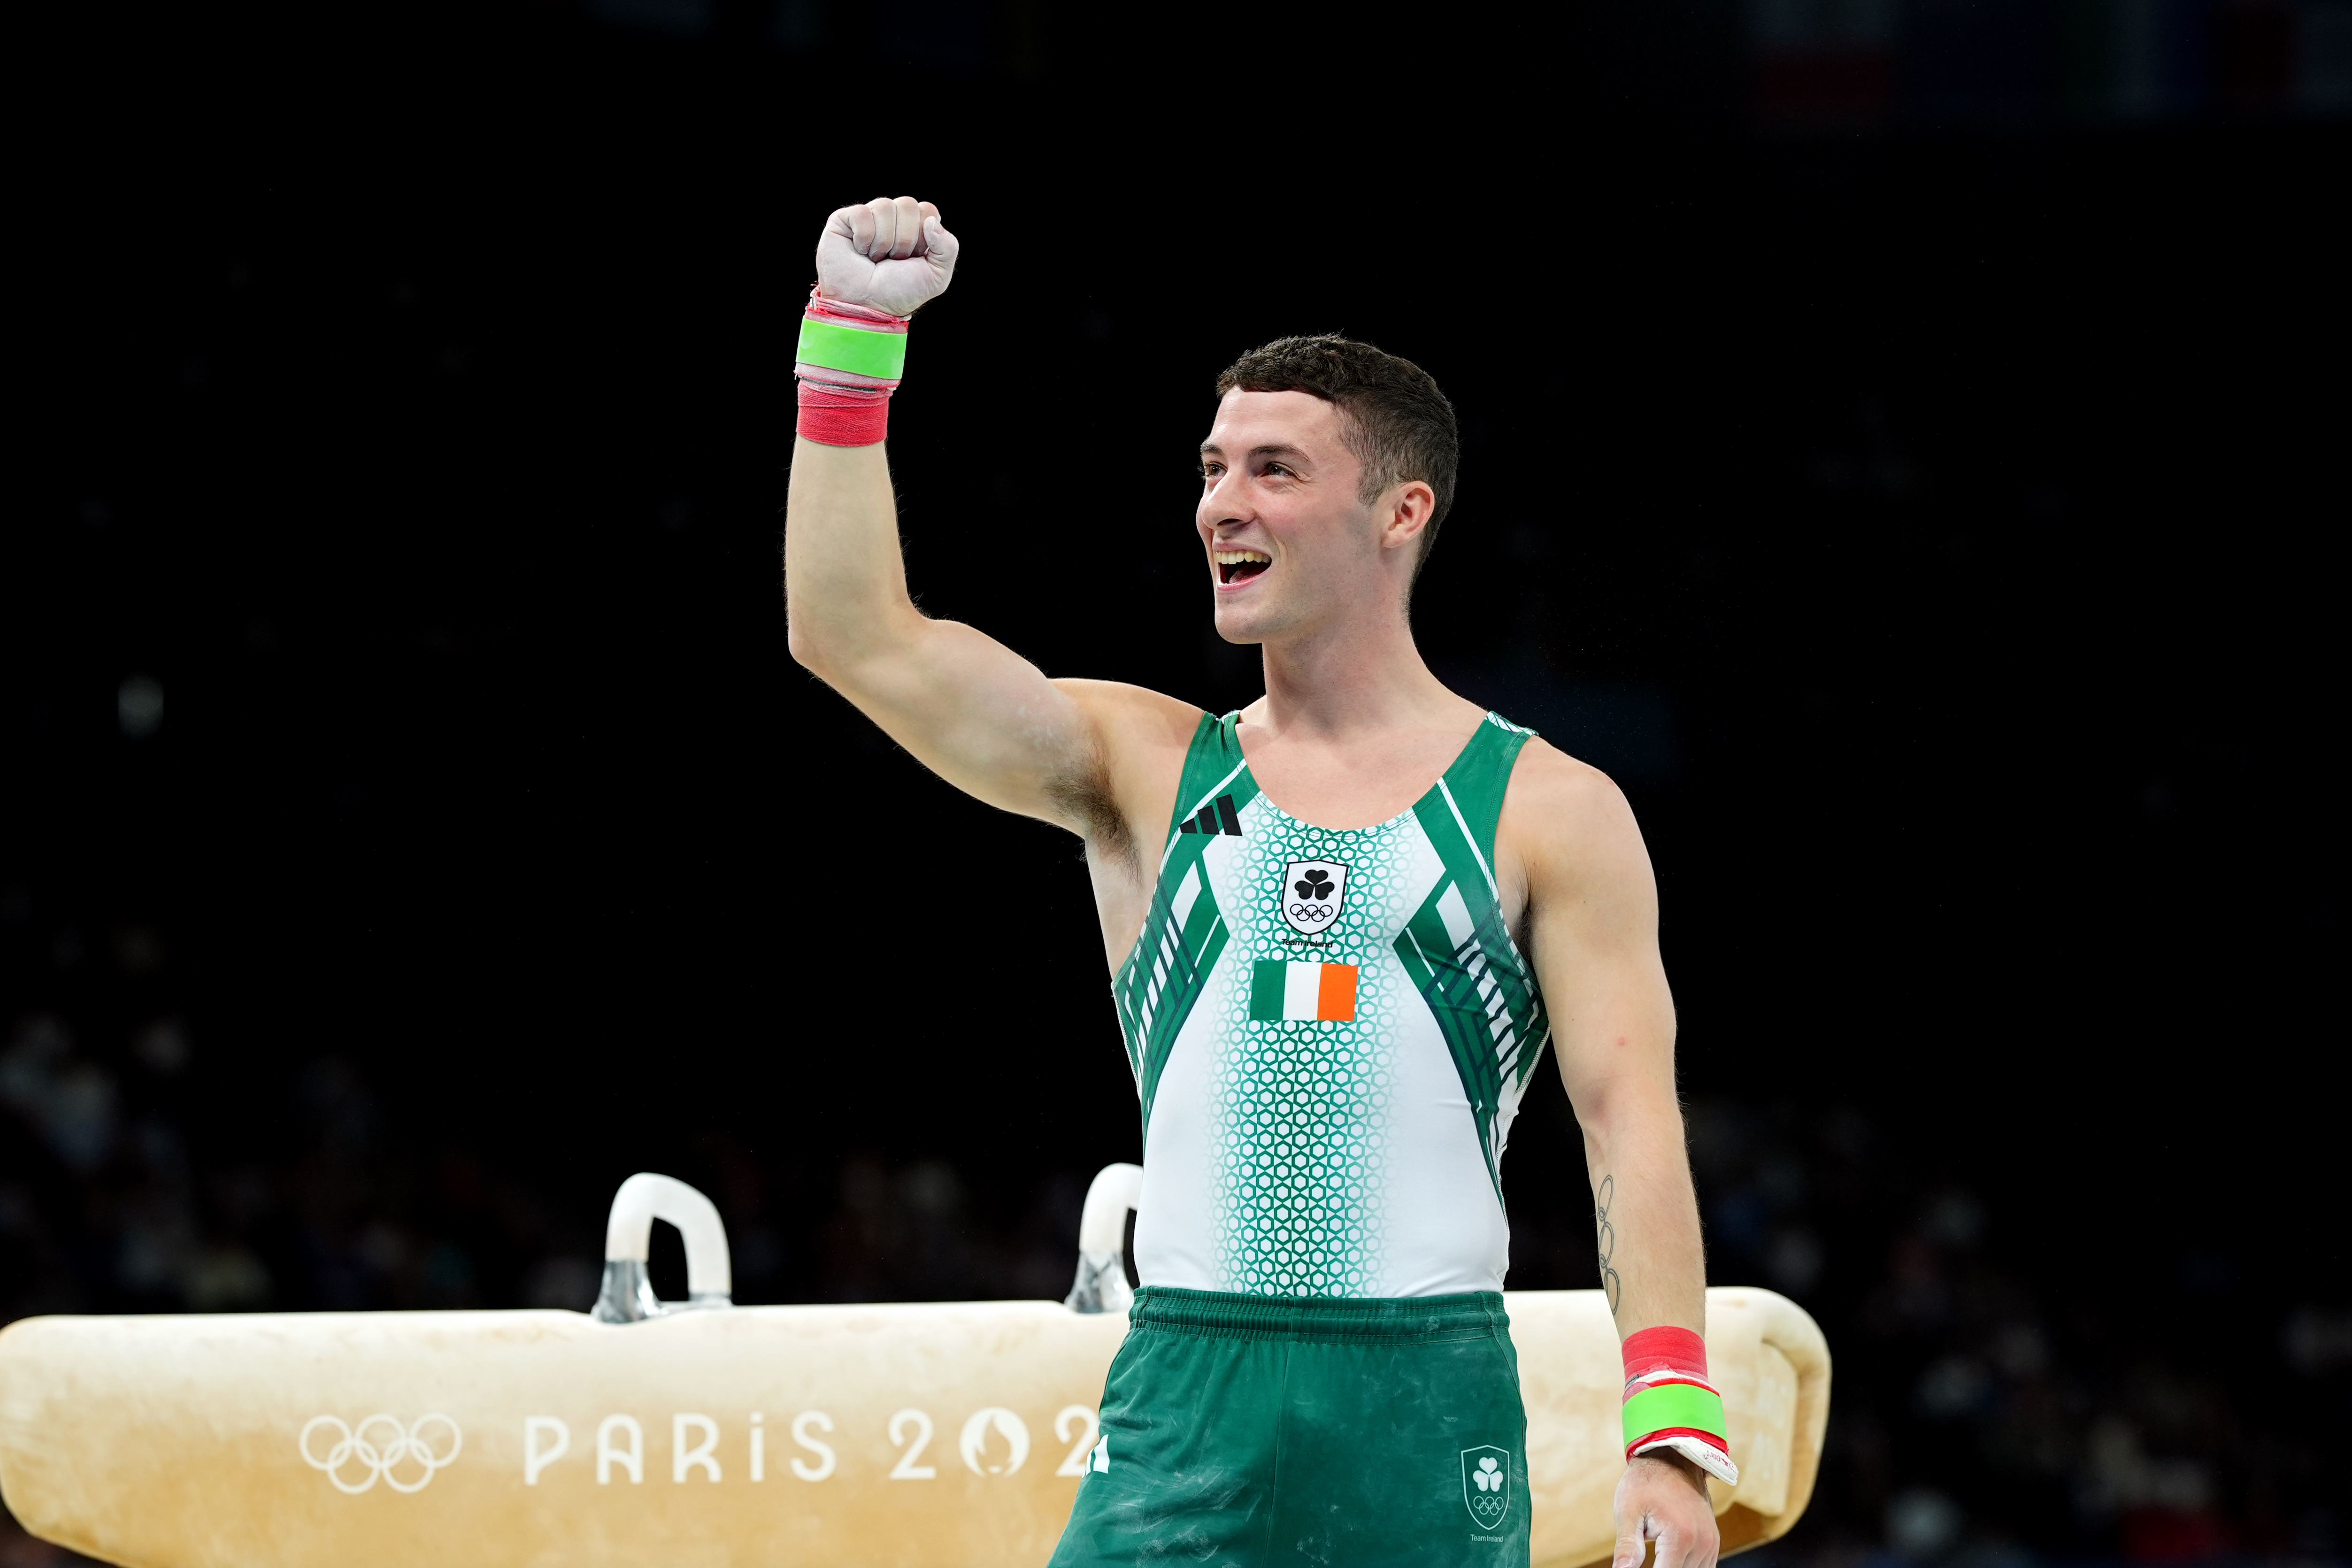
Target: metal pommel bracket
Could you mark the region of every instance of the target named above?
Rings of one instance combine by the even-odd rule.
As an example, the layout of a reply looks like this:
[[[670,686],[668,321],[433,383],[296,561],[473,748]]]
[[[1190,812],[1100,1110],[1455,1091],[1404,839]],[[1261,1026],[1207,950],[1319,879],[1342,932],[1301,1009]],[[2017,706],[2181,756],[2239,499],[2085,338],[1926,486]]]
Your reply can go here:
[[[1126,1275],[1124,1252],[1127,1215],[1137,1207],[1143,1172],[1139,1165],[1116,1163],[1102,1169],[1091,1184],[1082,1213],[1077,1268],[1074,1287],[1065,1304],[1075,1312],[1088,1314],[1126,1311],[1134,1297]]]
[[[614,1324],[643,1321],[680,1311],[731,1307],[731,1261],[723,1223],[710,1199],[689,1184],[658,1173],[640,1173],[626,1179],[615,1194],[608,1221],[605,1258],[599,1296],[592,1314],[598,1321]],[[687,1257],[689,1299],[683,1302],[665,1302],[655,1297],[646,1270],[652,1223],[658,1219],[675,1226],[681,1234]]]

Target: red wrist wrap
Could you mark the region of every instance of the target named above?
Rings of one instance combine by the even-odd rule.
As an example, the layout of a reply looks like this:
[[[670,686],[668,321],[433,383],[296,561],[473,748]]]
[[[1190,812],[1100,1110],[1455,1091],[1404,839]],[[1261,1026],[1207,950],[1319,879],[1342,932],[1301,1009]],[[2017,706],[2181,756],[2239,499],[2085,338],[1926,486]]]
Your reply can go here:
[[[1636,1331],[1622,1343],[1625,1376],[1629,1384],[1649,1373],[1677,1373],[1704,1383],[1707,1381],[1707,1362],[1704,1340],[1697,1332],[1676,1327],[1657,1327]]]
[[[889,391],[823,385],[803,379],[799,384],[797,434],[814,443],[841,447],[871,446],[886,440]]]

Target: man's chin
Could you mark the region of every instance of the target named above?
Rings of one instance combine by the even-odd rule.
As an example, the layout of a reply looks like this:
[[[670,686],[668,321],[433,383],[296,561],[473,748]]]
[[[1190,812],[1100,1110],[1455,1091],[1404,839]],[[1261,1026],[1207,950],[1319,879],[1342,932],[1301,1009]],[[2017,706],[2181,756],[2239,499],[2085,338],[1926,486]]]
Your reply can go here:
[[[1219,614],[1214,618],[1214,627],[1219,637],[1227,643],[1238,646],[1252,646],[1264,643],[1268,632],[1256,622],[1256,618],[1245,616]]]

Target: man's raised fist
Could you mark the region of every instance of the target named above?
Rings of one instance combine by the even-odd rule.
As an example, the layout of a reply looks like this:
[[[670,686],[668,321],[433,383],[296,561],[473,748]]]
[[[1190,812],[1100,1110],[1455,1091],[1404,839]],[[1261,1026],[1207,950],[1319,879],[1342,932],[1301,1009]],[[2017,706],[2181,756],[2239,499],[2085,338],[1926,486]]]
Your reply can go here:
[[[873,308],[903,317],[946,290],[958,256],[958,241],[942,225],[936,205],[902,195],[840,208],[830,216],[817,248],[817,292],[824,298]]]

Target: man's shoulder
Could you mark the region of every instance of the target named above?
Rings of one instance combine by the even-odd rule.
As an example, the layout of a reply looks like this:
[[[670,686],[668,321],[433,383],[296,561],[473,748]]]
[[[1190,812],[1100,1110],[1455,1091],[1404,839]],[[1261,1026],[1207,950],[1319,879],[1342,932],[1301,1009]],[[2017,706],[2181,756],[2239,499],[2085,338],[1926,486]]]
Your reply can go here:
[[[1571,875],[1587,871],[1622,871],[1630,858],[1646,867],[1646,851],[1629,800],[1609,775],[1535,735],[1524,744],[1512,773],[1502,812],[1499,833],[1531,868]]]
[[[1607,773],[1558,748],[1538,734],[1530,734],[1520,751],[1512,773],[1507,805],[1522,803],[1538,807],[1548,816],[1564,814],[1575,816],[1613,817],[1621,813],[1630,820],[1631,809],[1622,790]]]
[[[1096,723],[1106,742],[1115,748],[1122,744],[1188,746],[1205,710],[1198,706],[1146,688],[1124,682],[1059,677],[1053,683],[1080,706]]]

